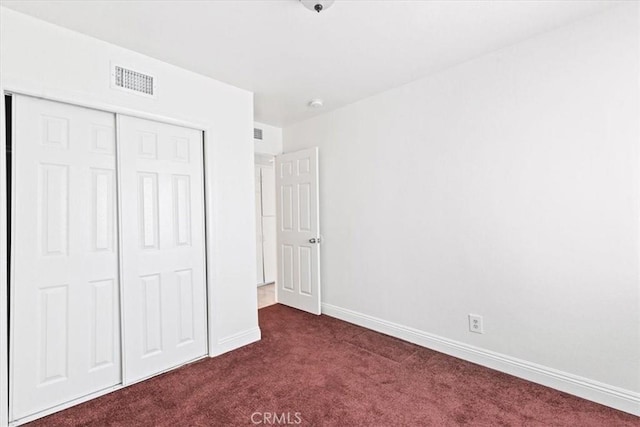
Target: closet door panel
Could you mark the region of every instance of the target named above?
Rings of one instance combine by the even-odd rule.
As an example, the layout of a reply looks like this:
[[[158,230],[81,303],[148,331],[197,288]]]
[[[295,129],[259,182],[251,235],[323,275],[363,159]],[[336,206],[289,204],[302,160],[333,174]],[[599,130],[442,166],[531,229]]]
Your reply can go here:
[[[15,420],[121,383],[118,263],[115,167],[115,116],[109,113],[28,97],[15,95],[14,181],[13,202],[13,241],[11,333],[11,414]]]
[[[125,351],[125,383],[134,382],[206,355],[206,306],[202,132],[196,130],[125,116],[119,116],[120,156],[123,256],[123,296]]]

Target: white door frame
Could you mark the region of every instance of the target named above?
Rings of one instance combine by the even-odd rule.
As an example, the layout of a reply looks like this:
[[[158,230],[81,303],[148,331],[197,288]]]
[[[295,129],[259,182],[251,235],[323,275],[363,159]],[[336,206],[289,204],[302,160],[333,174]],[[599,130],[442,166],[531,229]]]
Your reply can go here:
[[[208,356],[213,357],[218,354],[216,347],[218,337],[216,325],[219,323],[214,309],[218,284],[215,275],[215,263],[213,257],[215,245],[216,225],[212,193],[216,193],[217,183],[213,169],[214,161],[212,148],[207,148],[211,141],[212,130],[209,126],[202,123],[186,121],[102,102],[88,102],[85,98],[70,91],[60,91],[48,90],[44,93],[36,86],[13,81],[1,80],[0,85],[0,146],[2,153],[0,157],[0,255],[1,259],[0,264],[0,384],[4,385],[0,390],[0,427],[9,426],[9,381],[8,356],[9,348],[7,335],[9,302],[7,292],[7,231],[6,227],[7,213],[6,173],[7,169],[5,154],[6,141],[5,104],[4,97],[8,94],[24,95],[108,112],[136,117],[199,130],[203,131],[205,243],[205,266],[207,297],[207,322]],[[122,387],[114,387],[112,391]]]

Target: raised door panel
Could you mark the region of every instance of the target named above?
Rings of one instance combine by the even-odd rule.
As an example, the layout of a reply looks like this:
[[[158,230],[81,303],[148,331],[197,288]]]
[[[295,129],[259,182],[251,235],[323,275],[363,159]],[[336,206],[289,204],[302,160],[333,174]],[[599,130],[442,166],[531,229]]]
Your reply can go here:
[[[174,222],[173,227],[175,246],[191,246],[191,221],[192,219],[190,209],[191,206],[190,175],[172,175],[173,187],[173,199],[172,201],[174,213]]]
[[[11,295],[11,340],[10,344],[11,418],[16,420],[121,383],[119,290],[118,276],[117,217],[115,213],[115,118],[113,114],[17,95],[14,99],[15,125],[12,232],[13,252]]]
[[[36,202],[39,206],[38,231],[41,244],[41,253],[45,256],[62,256],[67,255],[68,233],[68,202],[69,191],[68,184],[68,165],[51,164],[41,163],[39,167],[39,184],[38,188],[39,198]]]
[[[141,311],[143,319],[140,330],[143,345],[142,358],[146,358],[161,353],[163,349],[162,341],[163,335],[162,308],[162,290],[160,274],[153,274],[142,276],[139,281],[141,297],[139,307]]]
[[[192,343],[195,338],[195,332],[194,323],[196,314],[194,297],[193,276],[191,268],[186,270],[176,271],[177,286],[178,326],[178,346],[186,345]]]
[[[115,329],[118,323],[119,309],[118,290],[116,283],[112,278],[107,280],[99,280],[91,282],[92,291],[91,320],[91,361],[90,370],[105,369],[111,367],[120,360],[120,355],[115,344],[120,338],[119,330]]]
[[[123,294],[125,350],[125,383],[131,383],[170,369],[205,355],[207,346],[206,335],[206,298],[204,240],[204,198],[203,181],[202,132],[194,130],[126,116],[118,116],[121,145],[120,162],[121,166],[123,253]]]
[[[115,202],[115,174],[113,170],[93,168],[91,169],[92,177],[91,197],[92,195],[91,212],[92,223],[91,228],[91,234],[94,251],[100,251],[113,252],[116,244],[116,228],[115,223],[116,217],[114,208]]]
[[[40,320],[38,335],[38,341],[39,376],[37,387],[42,387],[55,382],[68,380],[69,355],[68,334],[68,320],[69,314],[68,299],[69,285],[57,286],[39,289],[38,305],[38,316]]]
[[[139,236],[141,249],[146,250],[153,250],[159,248],[159,218],[158,195],[158,178],[157,173],[138,172],[138,207],[137,211],[139,220],[139,226],[137,235]]]

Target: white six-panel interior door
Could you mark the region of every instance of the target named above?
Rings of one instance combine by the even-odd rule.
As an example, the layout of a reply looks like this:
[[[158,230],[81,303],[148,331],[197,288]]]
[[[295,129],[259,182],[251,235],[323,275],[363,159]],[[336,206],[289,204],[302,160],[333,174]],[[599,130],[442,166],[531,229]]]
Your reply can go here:
[[[278,251],[278,277],[276,289],[276,300],[280,303],[315,314],[321,314],[320,277],[320,262],[319,193],[318,170],[318,147],[308,149],[276,156],[277,243]]]
[[[10,362],[10,419],[17,420],[123,383],[128,384],[206,355],[206,308],[202,131],[194,130],[15,94],[14,105]]]

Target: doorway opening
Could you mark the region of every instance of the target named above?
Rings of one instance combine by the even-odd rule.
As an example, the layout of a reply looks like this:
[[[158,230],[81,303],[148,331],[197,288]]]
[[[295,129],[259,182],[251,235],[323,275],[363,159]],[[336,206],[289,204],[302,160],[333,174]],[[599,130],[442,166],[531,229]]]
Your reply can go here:
[[[256,155],[255,162],[255,190],[256,212],[256,263],[258,309],[275,304],[275,284],[277,273],[276,248],[276,197],[274,159],[272,156]]]

